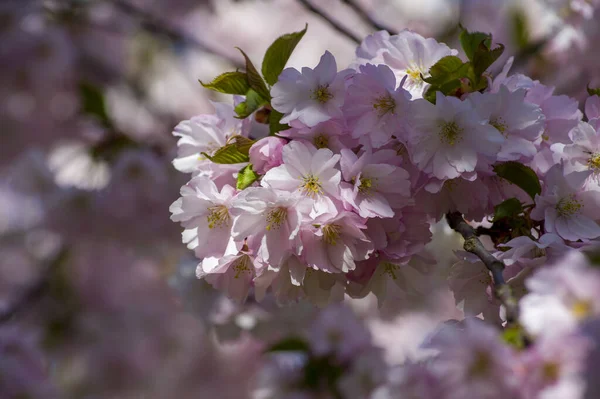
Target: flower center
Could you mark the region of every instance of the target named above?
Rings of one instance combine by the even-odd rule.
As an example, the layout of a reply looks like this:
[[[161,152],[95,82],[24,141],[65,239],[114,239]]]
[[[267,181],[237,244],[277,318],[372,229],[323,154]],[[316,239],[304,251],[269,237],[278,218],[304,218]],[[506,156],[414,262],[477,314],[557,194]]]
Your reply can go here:
[[[249,256],[247,255],[242,255],[235,263],[233,266],[233,269],[235,272],[234,278],[237,279],[243,274],[246,273],[251,273],[252,270],[250,266],[251,265],[251,261]]]
[[[542,373],[544,380],[550,382],[554,382],[558,380],[560,372],[560,367],[557,363],[553,362],[545,362],[542,368]]]
[[[305,194],[310,197],[313,197],[323,192],[320,183],[319,178],[311,174],[303,178],[303,183],[302,187]]]
[[[506,135],[505,131],[506,131],[508,126],[507,125],[504,119],[500,117],[499,117],[490,121],[490,125],[491,125],[497,129],[498,131],[504,135]]]
[[[373,104],[373,108],[377,111],[378,116],[381,117],[389,112],[393,114],[396,105],[394,99],[388,94],[377,98]]]
[[[591,154],[591,155],[587,162],[588,163],[588,167],[594,171],[595,172],[600,172],[600,152],[598,152]]]
[[[468,373],[470,377],[482,377],[488,374],[492,365],[492,361],[489,354],[482,350],[477,350],[476,353]]]
[[[590,301],[586,300],[578,300],[572,305],[571,310],[572,312],[575,317],[576,318],[580,320],[585,318],[591,314],[592,310],[592,305]]]
[[[422,87],[424,82],[421,76],[423,73],[421,69],[415,66],[414,67],[408,68],[405,72],[408,77],[409,82],[409,86]]]
[[[321,134],[316,136],[315,136],[313,140],[314,145],[319,149],[324,148],[328,148],[328,137],[323,134]]]
[[[441,141],[446,144],[453,146],[463,140],[462,139],[461,135],[464,129],[459,127],[455,121],[450,122],[444,122],[439,125],[440,129],[439,133]]]
[[[266,230],[269,231],[272,229],[278,229],[283,223],[287,217],[287,209],[282,207],[278,207],[270,211],[267,215],[266,219],[267,223]]]
[[[399,267],[400,266],[387,262],[382,263],[383,273],[388,275],[391,279],[396,280],[397,280],[396,272],[398,271]]]
[[[559,216],[572,216],[579,213],[583,206],[580,201],[576,200],[574,195],[570,195],[570,196],[562,198],[556,205],[556,210]]]
[[[341,226],[340,226],[336,224],[329,224],[322,226],[322,230],[325,243],[332,245],[336,245],[338,239],[340,235]]]
[[[313,99],[314,99],[320,103],[323,104],[327,102],[333,98],[333,94],[329,91],[329,85],[319,85],[316,90],[313,91]]]
[[[229,225],[231,219],[227,207],[223,205],[216,205],[218,206],[209,207],[208,209],[209,213],[207,217],[208,226],[211,230],[216,227],[218,228]]]
[[[358,188],[358,191],[362,194],[369,194],[369,193],[373,187],[373,180],[369,178],[362,178],[361,176],[360,180],[360,184]]]

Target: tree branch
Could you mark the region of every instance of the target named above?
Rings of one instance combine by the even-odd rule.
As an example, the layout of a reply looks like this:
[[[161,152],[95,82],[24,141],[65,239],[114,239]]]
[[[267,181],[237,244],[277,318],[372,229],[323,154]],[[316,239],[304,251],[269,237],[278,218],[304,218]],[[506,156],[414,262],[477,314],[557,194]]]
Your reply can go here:
[[[513,295],[510,287],[506,282],[503,275],[503,271],[505,267],[504,263],[496,258],[487,250],[479,239],[474,228],[467,223],[460,212],[450,212],[445,215],[449,225],[454,230],[462,235],[465,241],[463,247],[465,251],[474,254],[480,258],[492,275],[496,295],[505,307],[506,311],[506,317],[509,324],[515,323],[518,319],[518,303],[516,299]]]
[[[26,308],[40,298],[47,288],[52,275],[56,269],[60,266],[66,257],[67,253],[66,249],[63,248],[50,260],[40,276],[28,287],[23,290],[5,309],[0,310],[0,324],[10,321],[15,316]]]
[[[342,2],[348,6],[357,14],[367,23],[372,26],[372,28],[379,31],[384,30],[393,35],[398,33],[398,32],[388,28],[379,23],[375,20],[361,7],[353,0],[342,0]]]
[[[183,33],[172,27],[170,25],[144,10],[124,0],[113,0],[112,3],[124,13],[133,17],[139,19],[142,28],[151,33],[163,36],[172,41],[181,43],[195,47],[202,51],[216,55],[226,60],[237,68],[241,68],[244,66],[241,62],[218,50],[214,49],[192,37]]]
[[[332,28],[343,35],[347,37],[357,44],[361,44],[361,38],[356,35],[351,31],[346,28],[331,18],[313,5],[310,1],[306,0],[298,0],[306,9],[317,15],[327,22]]]

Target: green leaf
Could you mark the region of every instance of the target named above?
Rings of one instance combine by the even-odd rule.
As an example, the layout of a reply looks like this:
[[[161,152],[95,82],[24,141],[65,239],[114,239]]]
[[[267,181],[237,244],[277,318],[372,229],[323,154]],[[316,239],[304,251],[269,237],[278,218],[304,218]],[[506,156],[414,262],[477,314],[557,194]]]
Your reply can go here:
[[[526,345],[526,337],[525,332],[521,326],[516,326],[508,327],[504,329],[502,333],[502,337],[503,341],[516,349],[524,349]]]
[[[482,43],[488,50],[490,48],[492,39],[492,35],[481,32],[470,32],[463,28],[462,29],[459,38],[462,47],[466,55],[470,61],[473,61],[476,53]]]
[[[266,81],[270,85],[274,85],[285,66],[294,49],[303,37],[307,30],[308,24],[306,24],[305,28],[301,31],[284,35],[275,40],[271,46],[267,50],[262,65],[262,73]]]
[[[458,57],[454,56],[446,56],[442,58],[431,67],[429,71],[430,77],[423,78],[424,81],[433,85],[440,85],[454,79],[462,78],[467,76],[466,73],[465,63]]]
[[[111,127],[111,122],[107,112],[104,96],[100,89],[96,86],[88,82],[79,82],[79,93],[81,100],[81,111],[84,113],[94,117],[106,127]]]
[[[245,59],[245,64],[247,80],[249,86],[252,89],[267,101],[270,100],[270,95],[269,90],[266,85],[263,79],[260,75],[251,61],[244,51],[239,48],[236,48],[241,52]]]
[[[513,22],[513,33],[512,37],[513,41],[518,47],[519,49],[523,49],[527,47],[530,41],[530,32],[527,19],[523,11],[516,9],[512,16]]]
[[[249,149],[254,142],[254,140],[241,136],[235,136],[230,139],[226,145],[218,149],[212,156],[206,153],[201,153],[208,159],[215,163],[222,164],[234,164],[248,162],[249,160]]]
[[[475,52],[474,59],[472,62],[475,75],[477,78],[481,77],[484,72],[503,54],[504,50],[504,45],[500,44],[496,48],[492,49],[483,45],[483,42]]]
[[[249,116],[254,112],[264,105],[267,104],[267,100],[265,99],[252,89],[249,89],[246,95],[246,101],[243,102],[237,105],[234,110],[236,113],[238,118],[241,119],[247,118]]]
[[[270,114],[269,117],[269,123],[270,135],[274,135],[279,132],[285,130],[289,129],[291,127],[287,124],[281,124],[280,121],[283,116],[283,114],[273,109]]]
[[[587,91],[590,97],[595,95],[600,96],[600,88],[590,88],[588,83],[588,85],[586,87]]]
[[[238,172],[237,182],[236,186],[238,190],[242,190],[248,187],[256,181],[257,181],[260,175],[253,171],[253,165],[249,164],[243,168]]]
[[[297,337],[289,337],[275,344],[268,348],[266,352],[296,351],[309,352],[310,348],[308,344],[304,339]]]
[[[494,172],[499,176],[516,185],[522,189],[534,200],[535,195],[541,193],[541,186],[537,174],[529,167],[515,161],[509,161],[507,162],[501,163],[494,166]]]
[[[246,95],[250,87],[245,73],[239,72],[227,72],[220,75],[211,82],[206,84],[199,80],[200,84],[204,87],[221,93],[229,94]]]
[[[507,218],[516,217],[523,212],[522,203],[516,198],[511,198],[504,201],[498,205],[494,207],[494,214],[493,221],[495,222],[501,219]]]

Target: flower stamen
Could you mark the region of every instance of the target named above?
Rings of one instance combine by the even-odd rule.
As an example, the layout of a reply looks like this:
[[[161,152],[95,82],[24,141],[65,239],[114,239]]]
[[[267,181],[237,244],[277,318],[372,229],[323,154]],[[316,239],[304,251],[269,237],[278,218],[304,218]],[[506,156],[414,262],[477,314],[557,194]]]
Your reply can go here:
[[[579,213],[583,206],[580,201],[576,199],[574,195],[570,195],[570,196],[560,199],[556,206],[556,210],[559,216],[572,216]]]
[[[310,197],[315,197],[315,196],[323,193],[319,178],[311,174],[303,178],[303,184],[301,187],[303,188],[304,194]]]
[[[319,85],[316,90],[313,91],[313,96],[312,98],[319,102],[319,103],[324,104],[326,103],[333,98],[333,94],[329,91],[329,85]]]
[[[458,124],[454,121],[451,122],[443,122],[439,124],[440,131],[439,133],[441,141],[446,144],[453,146],[463,140],[461,136],[464,129],[458,126]]]
[[[389,112],[393,114],[396,105],[395,100],[391,97],[392,96],[388,94],[377,98],[373,104],[373,108],[377,111],[379,117],[383,116]]]
[[[336,224],[328,224],[323,226],[322,225],[323,238],[326,243],[330,245],[336,245],[338,239],[340,235],[341,228],[342,227]]]
[[[279,207],[274,209],[269,212],[266,218],[267,223],[266,230],[269,231],[272,229],[278,229],[283,223],[287,217],[287,208]]]
[[[209,207],[208,209],[209,213],[207,217],[208,226],[211,230],[216,227],[218,228],[229,225],[231,218],[228,211],[227,207],[223,205],[216,205],[218,206]]]

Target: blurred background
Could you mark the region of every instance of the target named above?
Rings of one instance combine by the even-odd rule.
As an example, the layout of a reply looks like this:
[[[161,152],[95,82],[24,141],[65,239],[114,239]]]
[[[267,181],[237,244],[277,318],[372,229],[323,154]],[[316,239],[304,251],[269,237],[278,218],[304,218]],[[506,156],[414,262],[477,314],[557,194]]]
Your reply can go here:
[[[306,22],[309,30],[290,59],[289,67],[315,66],[325,49],[333,52],[341,69],[352,62],[357,44],[369,33],[386,28],[391,34],[407,28],[457,48],[459,26],[493,33],[494,41],[507,46],[499,66],[514,55],[513,73],[521,72],[556,88],[555,93],[585,99],[587,85],[600,86],[600,1],[589,0],[225,0],[1,0],[0,13],[0,398],[223,398],[270,397],[258,388],[261,353],[268,344],[307,327],[319,311],[307,303],[281,309],[268,298],[262,303],[235,304],[195,277],[196,260],[181,242],[180,227],[169,220],[169,207],[188,178],[171,167],[177,145],[171,131],[180,120],[214,111],[210,101],[232,101],[201,87],[197,80],[208,81],[223,72],[243,66],[237,47],[242,48],[257,65],[268,46],[281,34],[302,30]],[[390,365],[402,361],[437,322],[459,316],[449,291],[440,290],[434,301],[423,302],[417,295],[393,309],[378,310],[373,297],[347,301],[346,305],[364,323]],[[457,238],[441,226],[434,226],[434,240],[428,247],[439,263],[426,271],[429,287],[444,279]],[[417,304],[407,313],[405,303]]]

